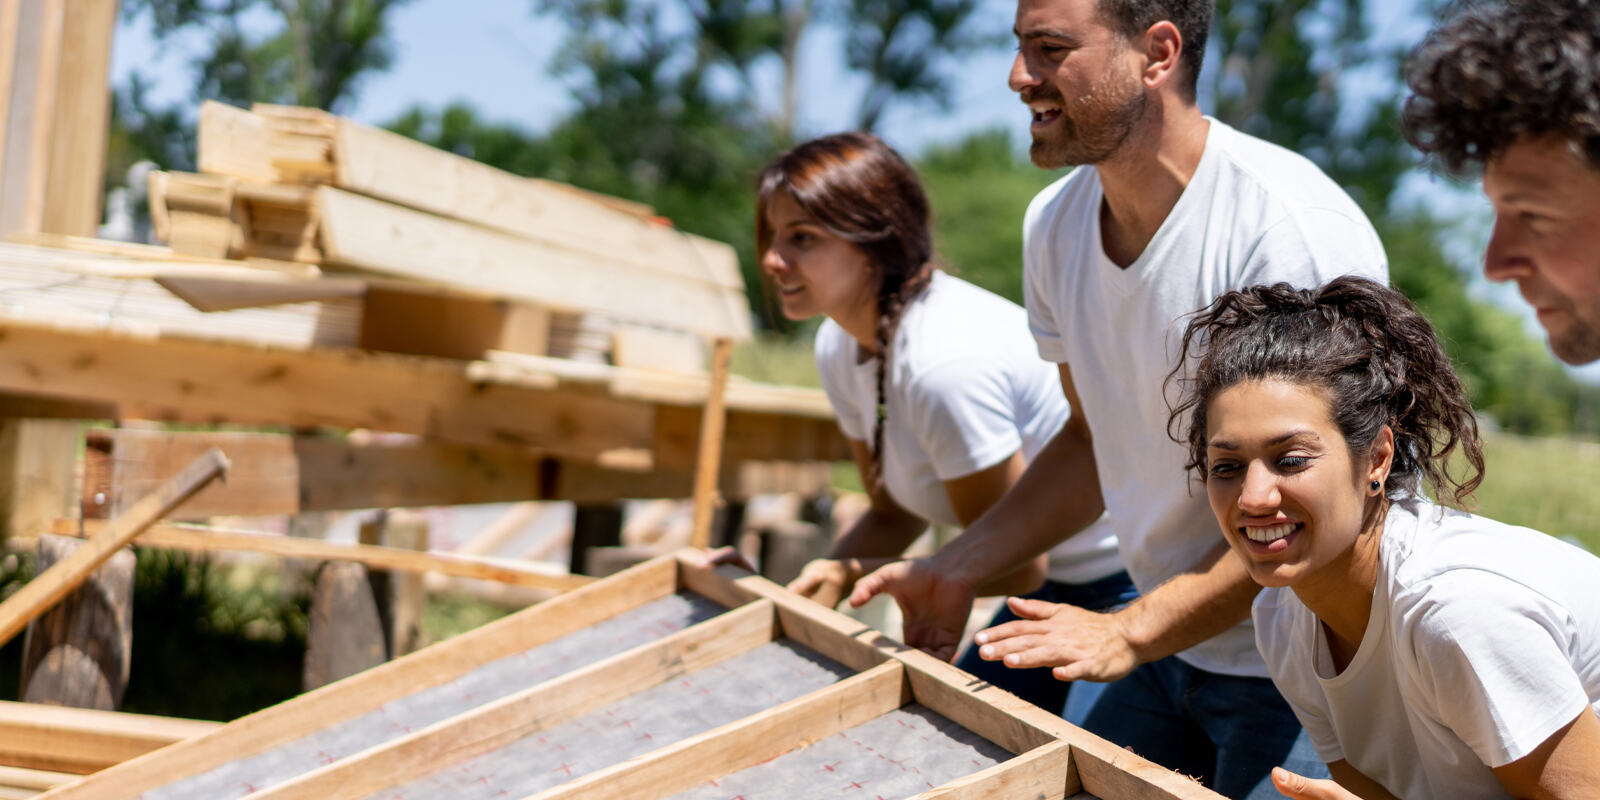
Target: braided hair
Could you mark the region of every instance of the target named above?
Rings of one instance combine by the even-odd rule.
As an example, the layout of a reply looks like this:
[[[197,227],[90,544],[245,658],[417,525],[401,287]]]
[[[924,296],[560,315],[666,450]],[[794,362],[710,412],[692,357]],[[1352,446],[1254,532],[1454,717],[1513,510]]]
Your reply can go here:
[[[862,249],[873,268],[877,282],[876,373],[877,402],[871,443],[872,465],[868,479],[875,489],[881,481],[883,431],[888,412],[885,391],[892,346],[901,316],[909,304],[931,283],[933,251],[929,203],[915,172],[896,151],[868,132],[845,132],[807,141],[777,156],[759,175],[756,211],[757,253],[766,254],[774,235],[766,214],[776,192],[786,192],[820,228]]]
[[[1184,398],[1169,417],[1169,434],[1190,451],[1185,468],[1195,470],[1203,482],[1206,475],[1206,412],[1209,401],[1223,390],[1249,380],[1273,378],[1322,389],[1327,395],[1333,420],[1353,453],[1366,453],[1386,425],[1392,430],[1395,453],[1383,494],[1392,499],[1420,492],[1424,480],[1437,499],[1449,488],[1457,505],[1464,502],[1481,482],[1484,465],[1476,421],[1459,380],[1428,321],[1398,292],[1366,279],[1343,276],[1317,289],[1296,289],[1285,283],[1229,292],[1192,316],[1183,337],[1180,363],[1167,380],[1183,384]],[[1459,448],[1471,470],[1460,481],[1450,474],[1447,458]],[[1179,378],[1181,370],[1195,363],[1191,379]]]

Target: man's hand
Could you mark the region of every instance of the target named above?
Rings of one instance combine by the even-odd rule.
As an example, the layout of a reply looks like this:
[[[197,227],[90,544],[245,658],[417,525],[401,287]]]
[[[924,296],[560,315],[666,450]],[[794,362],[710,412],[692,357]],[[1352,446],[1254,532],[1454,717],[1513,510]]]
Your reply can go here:
[[[1363,800],[1359,796],[1344,788],[1334,781],[1312,779],[1289,771],[1281,767],[1274,767],[1271,776],[1275,787],[1279,792],[1293,800]]]
[[[973,605],[974,587],[936,571],[925,558],[891,563],[859,579],[849,599],[852,607],[860,607],[877,594],[887,593],[895,598],[903,614],[905,643],[946,661],[952,660],[957,652]]]
[[[1022,619],[979,632],[976,637],[980,657],[991,661],[1000,660],[1010,668],[1053,667],[1053,676],[1060,680],[1114,681],[1127,675],[1138,663],[1138,658],[1115,614],[1094,612],[1070,605],[1013,597],[1007,599],[1010,609]]]
[[[829,608],[836,608],[839,603],[853,588],[857,577],[846,561],[834,559],[816,559],[807,563],[800,574],[785,587],[790,591],[812,600]]]

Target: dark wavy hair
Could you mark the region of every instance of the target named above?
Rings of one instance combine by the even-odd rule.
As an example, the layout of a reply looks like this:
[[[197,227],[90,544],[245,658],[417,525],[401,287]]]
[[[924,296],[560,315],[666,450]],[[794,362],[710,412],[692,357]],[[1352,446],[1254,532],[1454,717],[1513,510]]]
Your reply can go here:
[[[1229,292],[1192,316],[1183,336],[1180,365],[1167,380],[1183,383],[1184,399],[1171,413],[1168,434],[1190,450],[1186,467],[1206,480],[1206,411],[1208,402],[1224,389],[1249,380],[1275,378],[1325,391],[1334,420],[1352,453],[1367,453],[1386,424],[1392,431],[1396,450],[1384,493],[1393,500],[1421,490],[1423,481],[1441,502],[1447,489],[1457,504],[1463,503],[1481,482],[1484,465],[1476,421],[1461,384],[1430,324],[1401,293],[1366,279],[1344,275],[1317,289],[1296,289],[1285,283]],[[1458,447],[1471,469],[1463,480],[1451,475],[1446,461]],[[1182,368],[1193,363],[1192,378],[1180,379]]]
[[[1406,80],[1413,94],[1405,103],[1402,125],[1407,139],[1423,152],[1437,157],[1449,171],[1480,167],[1520,138],[1555,133],[1569,138],[1581,148],[1591,166],[1600,170],[1600,0],[1531,0],[1484,7],[1474,4],[1429,34],[1413,52],[1406,68]]]
[[[1129,39],[1141,35],[1152,25],[1163,20],[1172,22],[1182,36],[1182,50],[1180,58],[1187,72],[1180,86],[1184,99],[1194,101],[1214,10],[1215,0],[1098,0],[1098,12],[1114,31]]]
[[[756,211],[757,259],[770,249],[774,233],[766,215],[775,192],[787,192],[814,222],[832,234],[863,249],[877,274],[877,410],[871,443],[874,473],[881,465],[883,426],[886,419],[885,383],[893,336],[906,306],[929,284],[934,269],[930,205],[913,168],[892,148],[870,133],[850,132],[821,137],[801,144],[776,157],[759,175]]]

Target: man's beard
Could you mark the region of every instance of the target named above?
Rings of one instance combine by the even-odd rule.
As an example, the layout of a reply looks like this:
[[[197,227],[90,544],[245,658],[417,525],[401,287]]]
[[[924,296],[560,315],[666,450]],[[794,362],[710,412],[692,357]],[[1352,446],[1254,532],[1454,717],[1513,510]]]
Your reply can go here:
[[[1600,328],[1578,317],[1574,314],[1570,325],[1559,338],[1553,334],[1549,336],[1549,345],[1555,357],[1570,365],[1577,366],[1600,360]]]
[[[1112,81],[1108,80],[1092,89],[1089,95],[1081,98],[1073,112],[1076,116],[1069,115],[1065,99],[1052,88],[1041,87],[1021,94],[1024,103],[1040,100],[1053,101],[1061,108],[1057,129],[1042,136],[1036,133],[1030,148],[1030,158],[1036,166],[1045,169],[1100,163],[1117,151],[1129,137],[1134,127],[1144,114],[1147,98],[1138,84],[1118,90],[1111,86]]]

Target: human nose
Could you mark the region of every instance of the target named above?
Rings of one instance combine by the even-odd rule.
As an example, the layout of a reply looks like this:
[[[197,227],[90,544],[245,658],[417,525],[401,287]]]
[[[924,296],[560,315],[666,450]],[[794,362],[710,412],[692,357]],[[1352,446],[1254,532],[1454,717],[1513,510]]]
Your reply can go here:
[[[769,275],[773,275],[787,267],[782,257],[778,252],[776,247],[769,247],[762,255],[759,265],[763,272]]]
[[[1022,93],[1027,89],[1038,85],[1039,81],[1028,60],[1025,50],[1019,49],[1014,57],[1013,62],[1008,78],[1008,84],[1011,90],[1018,93]]]
[[[1532,276],[1534,263],[1519,251],[1521,245],[1515,227],[1515,222],[1504,215],[1497,215],[1485,254],[1484,267],[1485,277],[1492,281],[1501,282]]]
[[[1247,467],[1238,502],[1238,508],[1246,514],[1257,515],[1275,512],[1281,500],[1278,490],[1276,478],[1266,466],[1259,462],[1253,462]]]

